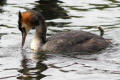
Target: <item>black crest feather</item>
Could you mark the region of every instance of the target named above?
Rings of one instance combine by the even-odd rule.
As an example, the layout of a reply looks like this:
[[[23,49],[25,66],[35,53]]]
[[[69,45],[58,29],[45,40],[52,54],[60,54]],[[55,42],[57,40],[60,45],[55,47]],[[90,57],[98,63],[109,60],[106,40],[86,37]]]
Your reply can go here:
[[[22,22],[22,16],[20,11],[19,10],[18,19],[18,28],[21,32],[22,30],[22,25],[21,20]]]

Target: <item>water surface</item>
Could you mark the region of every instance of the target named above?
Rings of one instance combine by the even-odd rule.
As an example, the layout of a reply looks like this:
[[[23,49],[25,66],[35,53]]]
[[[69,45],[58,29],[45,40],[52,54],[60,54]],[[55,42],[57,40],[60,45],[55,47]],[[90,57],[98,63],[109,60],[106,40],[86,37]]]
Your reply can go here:
[[[60,1],[54,0],[20,0],[1,0],[0,3],[0,80],[119,80],[120,78],[120,48],[120,39],[119,35],[120,31],[120,1],[118,0],[58,0]],[[95,27],[101,25],[104,30],[105,30],[105,34],[104,37],[110,39],[112,39],[112,46],[102,51],[90,55],[86,54],[74,53],[55,54],[53,53],[49,54],[41,53],[34,53],[30,50],[29,45],[33,35],[34,35],[34,30],[31,31],[28,36],[25,45],[25,49],[23,50],[20,49],[21,41],[21,34],[17,27],[18,11],[25,11],[30,9],[35,10],[36,10],[42,13],[46,19],[46,23],[48,27],[48,31],[47,36],[58,33],[63,31],[80,30],[88,31],[92,33],[100,35],[99,34],[99,30]]]

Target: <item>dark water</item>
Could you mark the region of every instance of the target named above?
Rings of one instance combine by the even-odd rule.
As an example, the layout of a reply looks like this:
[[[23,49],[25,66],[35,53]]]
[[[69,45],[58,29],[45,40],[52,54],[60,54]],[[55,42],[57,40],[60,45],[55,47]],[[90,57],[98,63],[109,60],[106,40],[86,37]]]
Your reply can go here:
[[[120,26],[120,1],[118,0],[58,0],[60,1],[54,0],[0,0],[0,80],[120,80]],[[99,30],[95,27],[101,25],[104,30],[105,30],[105,34],[104,37],[110,39],[112,39],[113,45],[105,50],[102,51],[95,54],[88,55],[88,54],[81,55],[76,53],[54,54],[36,53],[36,54],[31,51],[29,47],[30,42],[32,38],[34,31],[32,30],[28,36],[27,39],[24,50],[20,50],[21,38],[21,34],[19,30],[17,28],[18,10],[23,11],[28,10],[30,9],[40,11],[44,16],[46,20],[46,23],[48,27],[48,31],[47,35],[49,36],[56,33],[63,31],[78,30],[82,30],[91,32],[99,35]]]

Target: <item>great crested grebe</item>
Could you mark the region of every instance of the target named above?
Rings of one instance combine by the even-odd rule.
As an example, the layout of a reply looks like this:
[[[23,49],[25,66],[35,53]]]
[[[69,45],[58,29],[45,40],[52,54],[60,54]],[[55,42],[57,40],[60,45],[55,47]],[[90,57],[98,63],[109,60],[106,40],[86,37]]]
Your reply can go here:
[[[36,30],[34,37],[31,44],[31,49],[32,49],[37,52],[45,51],[46,52],[96,52],[101,50],[107,47],[109,44],[105,39],[100,36],[87,32],[83,31],[74,31],[66,32],[62,32],[59,34],[54,35],[50,37],[47,40],[46,37],[47,27],[46,27],[44,18],[43,17],[39,12],[35,11],[27,11],[23,12],[19,12],[18,18],[19,16],[18,25],[20,32],[21,30],[22,36],[22,48],[23,48],[25,41],[27,33],[33,28],[37,29]]]

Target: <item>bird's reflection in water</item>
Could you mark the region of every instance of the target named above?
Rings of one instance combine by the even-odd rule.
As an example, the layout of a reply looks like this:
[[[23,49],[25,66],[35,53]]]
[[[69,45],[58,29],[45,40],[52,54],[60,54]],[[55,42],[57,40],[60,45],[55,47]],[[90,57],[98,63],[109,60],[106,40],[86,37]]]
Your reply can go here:
[[[45,77],[45,75],[40,72],[42,72],[46,70],[47,68],[47,66],[43,63],[41,62],[45,59],[45,55],[43,54],[34,54],[34,59],[33,60],[28,58],[28,56],[29,52],[28,54],[24,51],[21,52],[22,57],[21,64],[21,68],[18,72],[21,74],[17,77],[17,79],[22,80],[39,80]],[[36,58],[38,59],[35,59]]]

